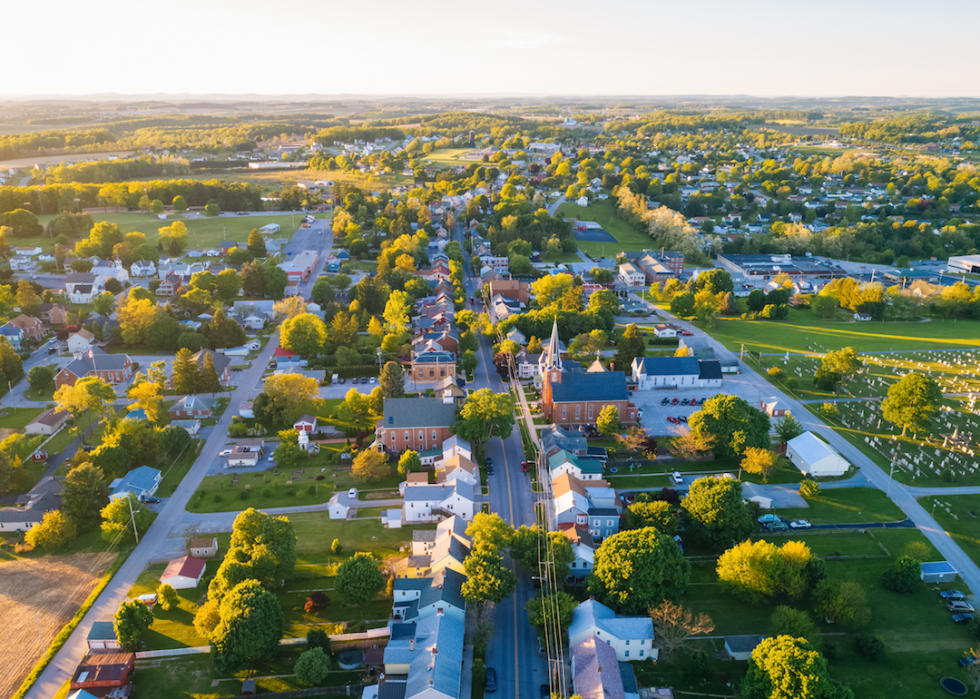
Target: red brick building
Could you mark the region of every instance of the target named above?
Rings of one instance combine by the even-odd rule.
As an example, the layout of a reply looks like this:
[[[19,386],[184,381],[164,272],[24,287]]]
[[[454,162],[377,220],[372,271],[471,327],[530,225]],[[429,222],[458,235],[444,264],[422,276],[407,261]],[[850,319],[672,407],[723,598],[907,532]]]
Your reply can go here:
[[[499,294],[506,298],[510,298],[527,305],[530,303],[530,283],[514,280],[497,279],[490,282],[490,299]]]
[[[132,361],[128,355],[120,354],[109,354],[96,347],[92,347],[83,354],[73,360],[58,372],[55,378],[55,383],[57,388],[67,385],[73,385],[79,379],[88,376],[97,376],[113,386],[122,383],[132,378]]]
[[[36,342],[41,339],[43,332],[42,323],[39,319],[22,314],[8,321],[8,324],[21,330],[25,336]]]
[[[104,696],[114,689],[123,688],[130,684],[130,679],[135,667],[135,653],[109,653],[97,652],[86,655],[79,664],[70,682],[70,690],[76,690],[83,689],[98,696]],[[119,696],[128,696],[128,692],[121,692]]]
[[[450,429],[456,418],[456,406],[453,400],[446,401],[442,398],[390,398],[385,400],[383,418],[378,422],[376,430],[377,444],[384,452],[400,453],[409,449],[418,452],[440,447],[451,435]]]

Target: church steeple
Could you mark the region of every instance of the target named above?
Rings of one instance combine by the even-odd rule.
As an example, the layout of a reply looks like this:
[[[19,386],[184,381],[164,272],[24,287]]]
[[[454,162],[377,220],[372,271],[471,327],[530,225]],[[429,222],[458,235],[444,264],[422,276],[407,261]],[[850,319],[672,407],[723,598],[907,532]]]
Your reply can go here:
[[[557,325],[557,320],[555,320],[553,326],[553,331],[546,350],[546,358],[545,369],[557,368],[560,372],[562,369],[562,365],[560,349],[560,343]]]

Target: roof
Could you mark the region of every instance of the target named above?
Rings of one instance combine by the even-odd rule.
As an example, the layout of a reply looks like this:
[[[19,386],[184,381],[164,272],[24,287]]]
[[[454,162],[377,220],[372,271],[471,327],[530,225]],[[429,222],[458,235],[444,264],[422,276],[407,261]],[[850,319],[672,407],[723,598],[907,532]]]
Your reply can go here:
[[[700,379],[704,380],[723,379],[720,362],[716,360],[699,360]]]
[[[87,636],[87,640],[117,641],[117,636],[114,627],[114,621],[94,621],[90,631]]]
[[[584,473],[595,473],[602,474],[603,470],[601,462],[595,459],[582,458],[563,450],[561,450],[549,457],[549,466],[552,470],[558,468],[564,464],[569,463],[578,468]]]
[[[804,433],[788,441],[787,446],[792,448],[806,464],[814,464],[828,457],[835,457],[839,456],[838,452],[828,444],[817,437],[811,432],[804,432]]]
[[[441,501],[455,494],[473,502],[472,486],[460,481],[454,481],[449,483],[434,485],[419,485],[411,484],[404,489],[404,501],[409,502]]]
[[[650,617],[631,617],[615,614],[613,610],[593,599],[589,599],[578,605],[573,612],[573,619],[568,631],[570,638],[578,636],[583,633],[591,633],[597,629],[618,639],[654,639],[653,623]]]
[[[416,626],[415,641],[416,657],[411,661],[405,695],[409,699],[431,689],[455,699],[460,696],[460,685],[463,660],[463,651],[464,629],[463,624],[453,616],[436,614],[422,620]]]
[[[591,636],[572,648],[573,666],[575,670],[573,684],[575,693],[583,699],[625,699],[624,689],[615,650],[595,636]]]
[[[551,384],[553,401],[557,403],[577,401],[624,401],[628,399],[626,379],[624,372],[617,371],[599,373],[573,372],[563,374],[560,383],[556,382]]]
[[[937,574],[950,573],[957,574],[958,572],[948,561],[938,561],[936,562],[925,562],[921,563],[921,574]]]
[[[161,471],[157,469],[146,466],[142,466],[130,471],[120,479],[118,485],[112,490],[115,492],[132,491],[138,494],[142,491],[152,489],[158,482],[161,476]]]
[[[112,682],[120,683],[127,673],[129,665],[135,662],[135,653],[113,652],[111,653],[91,653],[85,656],[77,667],[72,681],[77,682],[81,681],[107,683]],[[83,680],[79,679],[82,673],[87,673],[87,678]]]
[[[209,410],[213,408],[214,402],[209,403],[199,396],[195,395],[187,395],[177,401],[171,406],[170,411],[194,411]]]
[[[45,411],[29,422],[28,425],[33,424],[42,424],[50,426],[58,425],[60,423],[68,419],[71,414],[67,411],[57,411],[53,408]]]
[[[122,354],[109,354],[97,347],[91,347],[84,354],[68,363],[61,371],[68,371],[80,378],[85,376],[94,371],[120,371],[125,370],[126,364],[129,359],[128,355]]]
[[[456,415],[456,409],[454,404],[445,404],[441,398],[390,398],[384,401],[384,411],[381,427],[397,429],[403,428],[432,427],[448,427],[455,423]]]
[[[316,416],[309,414],[303,414],[293,423],[295,424],[302,423],[315,424],[317,420]]]
[[[197,579],[203,574],[206,564],[205,560],[188,556],[185,556],[180,558],[170,561],[160,579],[162,582],[168,578],[177,576]]]
[[[698,360],[692,357],[647,357],[635,360],[639,367],[640,373],[650,376],[700,375]]]
[[[89,331],[83,328],[72,334],[70,337],[78,336],[85,340],[91,341],[95,339],[95,336]]]
[[[725,636],[724,641],[726,646],[730,652],[738,653],[751,652],[761,641],[764,637],[760,635],[736,635],[732,636]]]
[[[231,363],[231,359],[222,354],[218,354],[208,349],[203,349],[192,355],[192,358],[198,366],[200,370],[203,367],[205,355],[211,355],[217,374],[220,376],[223,372]]]
[[[450,604],[459,609],[465,610],[466,603],[461,591],[462,586],[468,577],[450,568],[445,568],[435,578],[426,579],[430,584],[421,590],[421,595],[418,606],[422,607],[441,602]]]
[[[189,546],[192,548],[206,548],[212,546],[217,546],[217,539],[214,537],[206,537],[202,538],[195,538],[190,541]]]
[[[412,362],[417,364],[424,363],[455,363],[455,357],[454,353],[446,351],[433,351],[414,355],[412,361]]]
[[[80,689],[72,693],[66,699],[98,699],[94,695],[83,689]]]

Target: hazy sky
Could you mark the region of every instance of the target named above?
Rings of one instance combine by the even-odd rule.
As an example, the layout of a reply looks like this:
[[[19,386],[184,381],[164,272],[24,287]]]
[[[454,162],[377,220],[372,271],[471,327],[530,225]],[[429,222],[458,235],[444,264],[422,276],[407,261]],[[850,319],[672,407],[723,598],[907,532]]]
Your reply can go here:
[[[814,3],[795,0],[589,0],[541,1],[393,0],[281,0],[261,3],[254,0],[170,0],[156,3],[115,0],[56,0],[42,5],[24,0],[3,2],[5,69],[0,84],[0,94],[182,93],[213,94],[450,94],[675,95],[679,94],[980,96],[974,33],[980,24],[979,0],[823,0]]]

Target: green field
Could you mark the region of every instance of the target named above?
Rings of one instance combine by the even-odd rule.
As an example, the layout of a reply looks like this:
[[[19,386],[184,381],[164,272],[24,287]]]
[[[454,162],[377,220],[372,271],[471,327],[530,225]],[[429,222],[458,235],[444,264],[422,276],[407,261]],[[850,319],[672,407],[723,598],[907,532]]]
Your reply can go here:
[[[580,249],[593,258],[613,256],[624,251],[639,251],[650,248],[651,240],[647,235],[635,229],[629,224],[615,215],[615,209],[610,200],[592,202],[588,207],[581,207],[573,203],[566,202],[561,205],[556,213],[557,218],[575,218],[586,221],[598,222],[604,230],[616,238],[617,243],[607,243],[584,241],[576,241]]]
[[[906,518],[903,512],[881,491],[870,488],[844,488],[840,489],[825,489],[815,497],[807,500],[809,508],[785,508],[779,510],[779,514],[790,519],[806,519],[815,524],[880,522],[900,521]]]
[[[937,522],[959,545],[974,561],[980,563],[980,521],[978,517],[980,506],[980,497],[973,495],[962,495],[960,496],[940,496],[921,498],[919,502],[928,511],[932,513]]]
[[[732,351],[739,352],[743,344],[746,351],[777,352],[821,352],[850,346],[860,351],[951,349],[980,347],[980,322],[974,320],[915,322],[860,323],[823,320],[809,310],[791,308],[786,319],[782,321],[750,321],[738,319],[720,319],[717,329],[702,328]]]
[[[43,412],[44,408],[5,408],[0,409],[0,430],[21,430],[32,420]]]

